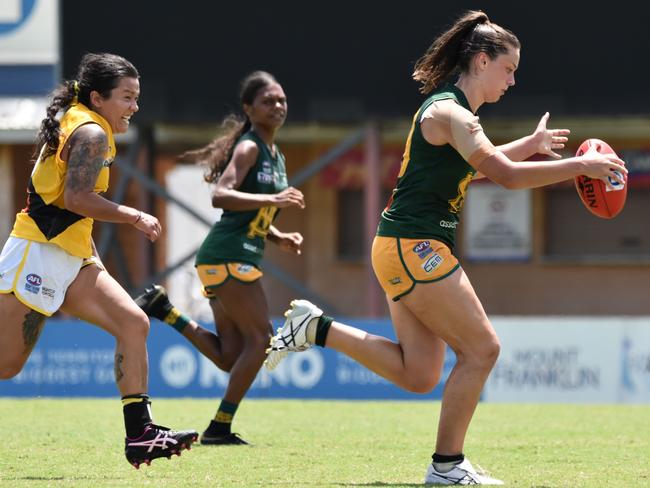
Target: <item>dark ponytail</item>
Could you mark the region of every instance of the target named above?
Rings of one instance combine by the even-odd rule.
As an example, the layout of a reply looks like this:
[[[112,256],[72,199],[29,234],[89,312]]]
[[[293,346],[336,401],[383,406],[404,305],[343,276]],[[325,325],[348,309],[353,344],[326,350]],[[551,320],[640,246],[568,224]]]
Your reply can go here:
[[[37,144],[34,159],[38,158],[44,148],[42,155],[43,159],[55,153],[58,147],[59,142],[60,122],[56,117],[61,110],[66,110],[71,105],[75,98],[75,81],[67,81],[58,86],[52,93],[51,100],[46,110],[46,117],[42,120],[37,137]]]
[[[206,167],[204,178],[206,182],[211,183],[216,182],[232,157],[235,145],[241,136],[251,129],[251,123],[248,117],[235,114],[230,114],[222,121],[220,135],[205,146],[198,149],[186,151],[179,156],[181,160],[200,164]],[[263,71],[255,71],[246,76],[241,83],[239,98],[242,105],[252,105],[257,95],[261,89],[278,82],[271,74]]]
[[[520,42],[513,33],[491,22],[486,14],[481,11],[468,11],[463,15],[448,29],[437,37],[422,57],[416,62],[413,73],[412,78],[421,83],[420,91],[427,94],[436,88],[451,75],[469,70],[471,61],[474,55],[484,51],[493,60],[499,55],[507,52],[510,47],[520,48]]]
[[[57,117],[60,111],[64,111],[74,104],[80,102],[92,110],[93,108],[90,98],[91,91],[96,91],[105,99],[110,98],[111,92],[119,83],[123,77],[139,78],[138,70],[126,59],[118,55],[107,53],[88,53],[83,56],[80,63],[76,79],[64,82],[52,92],[51,101],[46,110],[46,117],[42,120],[37,139],[36,151],[34,155],[36,159],[43,149],[42,158],[48,157],[56,152],[59,145],[60,123]]]
[[[179,156],[181,160],[200,164],[206,167],[204,178],[206,182],[211,183],[216,182],[230,159],[232,155],[236,141],[251,128],[251,123],[247,117],[243,118],[234,114],[229,114],[222,122],[220,131],[221,135],[213,140],[205,146],[198,149],[186,151]]]

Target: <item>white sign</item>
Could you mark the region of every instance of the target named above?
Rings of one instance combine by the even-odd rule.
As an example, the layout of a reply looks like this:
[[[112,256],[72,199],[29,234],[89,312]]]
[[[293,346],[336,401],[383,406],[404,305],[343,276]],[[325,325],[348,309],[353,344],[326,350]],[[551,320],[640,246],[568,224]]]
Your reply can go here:
[[[495,317],[493,323],[501,342],[501,354],[488,380],[483,393],[484,400],[494,402],[560,402],[591,403],[650,402],[650,318],[588,317]]]
[[[650,320],[645,321],[627,322],[624,329],[620,347],[620,383],[619,400],[628,403],[650,403]]]
[[[210,222],[216,222],[220,218],[222,211],[212,207],[210,187],[203,179],[204,168],[193,165],[179,165],[167,173],[166,187],[170,194],[191,208]],[[209,322],[214,321],[208,300],[202,296],[202,286],[194,266],[193,257],[169,276],[166,282],[171,302],[181,310],[195,320]],[[167,203],[167,265],[173,265],[199,247],[211,229],[173,203]]]
[[[20,21],[21,17],[22,8],[22,4],[21,0],[0,0],[0,23],[16,24]]]
[[[21,65],[44,64],[58,64],[59,58],[59,0],[0,0],[0,64]]]
[[[13,197],[14,199],[14,177],[10,151],[10,147],[0,145],[0,242],[4,243],[9,236],[12,229],[15,215]]]
[[[531,194],[530,190],[507,190],[496,184],[484,182],[472,184],[467,194],[463,216],[464,256],[469,259],[484,260],[525,260],[531,257],[532,241],[532,213]]]

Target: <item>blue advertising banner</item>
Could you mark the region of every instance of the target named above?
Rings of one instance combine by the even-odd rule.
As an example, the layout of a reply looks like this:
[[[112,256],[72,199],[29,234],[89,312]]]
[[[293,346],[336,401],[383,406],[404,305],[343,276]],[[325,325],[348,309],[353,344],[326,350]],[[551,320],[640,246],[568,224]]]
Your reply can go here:
[[[0,396],[78,396],[111,397],[119,394],[114,382],[113,362],[114,358],[114,339],[101,329],[76,320],[52,320],[48,321],[38,343],[23,371],[13,379],[0,382]],[[441,383],[428,395],[419,395],[404,391],[378,376],[348,357],[333,350],[315,347],[302,353],[292,353],[272,372],[261,369],[247,397],[254,398],[384,399],[439,399],[455,359],[453,352],[448,350]],[[153,319],[148,342],[150,375],[149,384],[150,394],[155,397],[221,397],[227,384],[228,375],[203,356],[186,340],[170,327]],[[395,338],[392,326],[389,320],[352,320],[346,322],[375,334]]]
[[[0,0],[0,96],[44,96],[56,85],[59,68],[59,0]]]

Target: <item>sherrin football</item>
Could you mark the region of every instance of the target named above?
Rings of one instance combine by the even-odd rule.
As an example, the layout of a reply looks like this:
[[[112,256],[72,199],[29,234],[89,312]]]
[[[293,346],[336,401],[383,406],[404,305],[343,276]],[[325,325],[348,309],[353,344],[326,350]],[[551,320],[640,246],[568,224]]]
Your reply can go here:
[[[616,216],[623,208],[626,200],[627,190],[627,175],[624,175],[624,185],[618,182],[612,178],[608,178],[610,185],[606,184],[602,179],[593,179],[587,176],[582,175],[575,178],[575,185],[582,202],[589,211],[600,218],[610,219]],[[598,139],[592,138],[584,141],[579,147],[575,156],[581,156],[591,150],[595,150],[602,154],[609,154],[616,155],[615,151],[605,142]]]

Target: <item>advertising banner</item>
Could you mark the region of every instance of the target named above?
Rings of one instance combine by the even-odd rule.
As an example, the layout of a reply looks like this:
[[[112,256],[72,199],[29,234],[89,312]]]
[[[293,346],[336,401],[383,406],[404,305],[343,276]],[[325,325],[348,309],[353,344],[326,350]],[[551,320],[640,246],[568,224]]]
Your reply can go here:
[[[0,0],[0,64],[24,65],[29,64],[36,65],[57,64],[59,60],[59,15],[58,0]]]
[[[0,96],[28,96],[33,95],[42,96],[48,93],[54,86],[58,77],[59,51],[59,0],[0,0]]]
[[[650,402],[650,318],[556,317],[533,318],[513,317],[500,317],[493,322],[502,344],[501,354],[484,390],[483,400],[494,402],[570,402],[591,403]]]
[[[103,331],[80,321],[64,320],[51,320],[47,324],[39,341],[27,364],[19,375],[9,381],[0,381],[0,396],[90,396],[105,397],[119,395],[114,380],[114,347],[112,337]],[[396,399],[441,398],[444,380],[428,395],[413,394],[403,391],[349,358],[332,350],[315,347],[305,352],[291,354],[272,372],[261,369],[247,397],[255,398]],[[193,346],[169,326],[154,320],[148,340],[150,377],[149,390],[153,397],[221,397],[227,384],[228,375],[195,350]],[[373,333],[390,337],[394,336],[390,322],[385,320],[377,322],[349,322]],[[445,366],[444,379],[448,376],[455,359],[454,353],[448,352]]]
[[[642,320],[640,321],[626,321],[621,339],[619,356],[614,360],[618,360],[620,367],[619,400],[628,403],[650,403],[650,320]]]
[[[493,317],[493,323],[502,343],[501,354],[483,392],[482,400],[487,402],[618,403],[650,403],[650,318],[546,317]],[[103,331],[80,321],[55,319],[48,322],[34,352],[21,373],[10,380],[0,381],[0,396],[85,396],[110,397],[119,395],[114,382],[114,342],[112,337]],[[389,399],[440,399],[447,378],[455,362],[455,355],[448,349],[441,383],[428,395],[419,395],[403,391],[348,357],[333,350],[315,347],[305,352],[292,353],[272,372],[260,371],[248,395],[252,398]],[[172,328],[154,319],[148,341],[151,396],[220,398],[227,384],[228,374],[218,369]],[[369,332],[395,339],[390,321],[353,319],[346,322]]]

